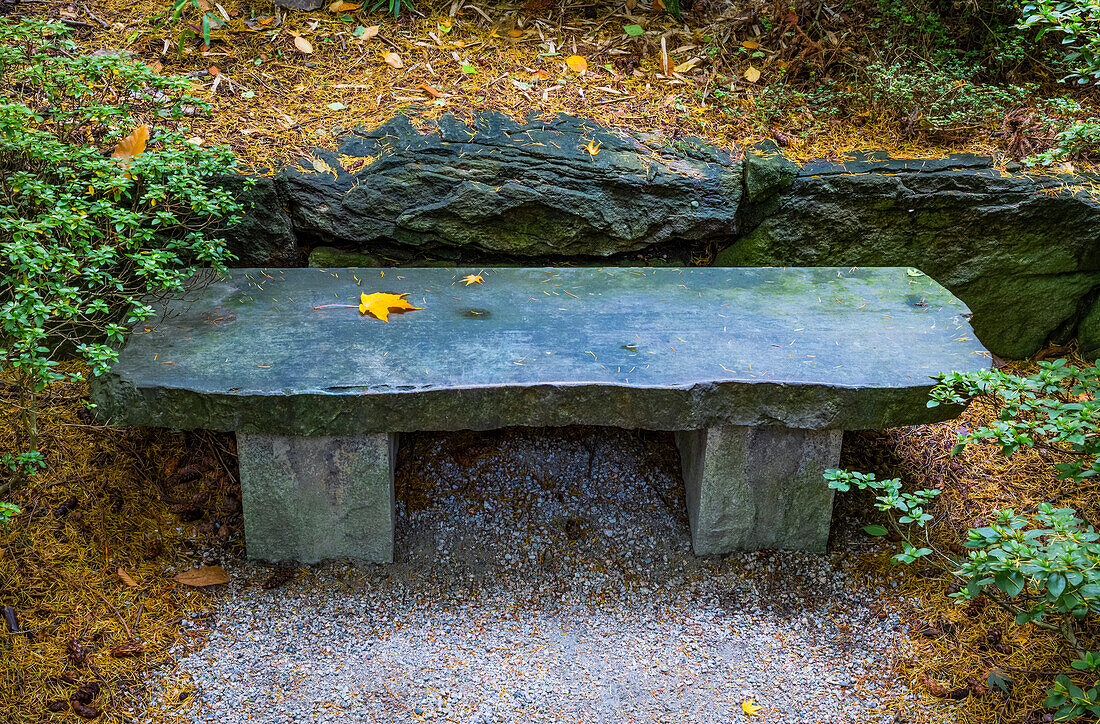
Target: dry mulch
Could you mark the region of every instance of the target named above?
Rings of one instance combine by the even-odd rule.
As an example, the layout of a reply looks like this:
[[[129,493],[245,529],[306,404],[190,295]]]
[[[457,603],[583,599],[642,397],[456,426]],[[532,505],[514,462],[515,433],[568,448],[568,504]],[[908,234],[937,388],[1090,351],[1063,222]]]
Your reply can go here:
[[[23,11],[67,21],[88,51],[122,50],[165,73],[192,75],[195,96],[213,104],[213,114],[187,119],[191,131],[206,144],[230,144],[245,169],[266,173],[306,156],[311,147],[333,148],[338,137],[357,127],[372,128],[401,113],[424,125],[448,112],[467,119],[480,112],[499,111],[517,119],[566,113],[586,117],[606,125],[671,140],[694,135],[731,150],[765,140],[776,141],[793,159],[841,158],[858,149],[887,148],[900,157],[934,157],[957,151],[992,153],[1003,143],[988,132],[947,139],[913,137],[905,122],[861,112],[846,120],[821,121],[794,99],[786,110],[768,97],[770,85],[794,62],[810,62],[795,46],[758,44],[762,30],[748,15],[686,16],[683,24],[649,4],[559,6],[537,0],[521,5],[477,5],[462,1],[421,5],[398,18],[356,10],[301,12],[282,10],[254,0],[197,1],[221,22],[204,44],[200,23],[203,12],[187,3],[179,19],[170,19],[171,1],[96,0],[85,4],[50,0]],[[838,56],[855,52],[839,45],[820,52],[820,63],[835,64]],[[584,58],[584,73],[568,67],[571,55]],[[642,28],[642,36],[627,35],[626,26]]]

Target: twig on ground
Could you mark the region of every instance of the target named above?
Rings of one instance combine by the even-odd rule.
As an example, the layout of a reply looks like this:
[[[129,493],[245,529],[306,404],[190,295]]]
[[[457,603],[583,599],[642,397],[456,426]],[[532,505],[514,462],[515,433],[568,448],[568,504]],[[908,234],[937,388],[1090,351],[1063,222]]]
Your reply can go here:
[[[90,11],[86,4],[81,3],[81,7],[88,16],[89,17],[102,27],[106,29],[110,29],[111,25],[107,22],[100,18]]]

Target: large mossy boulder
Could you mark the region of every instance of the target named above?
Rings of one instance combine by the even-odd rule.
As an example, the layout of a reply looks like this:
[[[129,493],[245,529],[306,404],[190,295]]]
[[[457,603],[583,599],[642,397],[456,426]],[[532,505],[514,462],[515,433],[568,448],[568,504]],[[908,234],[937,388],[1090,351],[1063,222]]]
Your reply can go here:
[[[734,266],[765,265],[910,266],[921,269],[956,294],[972,308],[974,330],[985,345],[1000,356],[1016,358],[1031,354],[1053,336],[1068,337],[1091,303],[1093,290],[1100,288],[1100,203],[1083,189],[1067,187],[1066,177],[1011,176],[994,170],[988,157],[956,156],[945,160],[921,161],[868,157],[847,164],[813,163],[803,167],[789,189],[756,227],[719,253],[715,263]],[[1100,339],[1088,343],[1100,347]]]
[[[351,250],[369,251],[380,244],[426,251],[452,249],[521,258],[606,257],[669,242],[695,242],[727,237],[737,232],[736,214],[742,193],[741,165],[727,153],[693,138],[663,146],[563,115],[549,121],[515,122],[500,114],[485,114],[469,124],[445,115],[434,128],[423,134],[402,116],[374,130],[361,130],[340,140],[337,152],[318,151],[299,168],[284,170],[280,179],[290,201],[290,212],[297,234]]]

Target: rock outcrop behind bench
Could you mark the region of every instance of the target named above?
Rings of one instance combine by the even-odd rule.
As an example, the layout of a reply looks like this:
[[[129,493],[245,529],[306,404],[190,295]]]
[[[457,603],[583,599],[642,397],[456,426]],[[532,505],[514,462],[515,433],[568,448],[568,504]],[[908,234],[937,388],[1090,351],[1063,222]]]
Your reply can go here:
[[[1052,336],[1068,336],[1072,326],[1088,312],[1100,285],[1100,204],[1083,189],[1070,187],[1081,179],[1004,175],[990,168],[990,158],[959,156],[945,160],[911,161],[872,158],[846,164],[814,163],[805,165],[777,208],[756,226],[719,253],[715,263],[734,266],[773,265],[908,265],[922,269],[965,301],[974,313],[973,323],[979,338],[999,355],[1016,358],[1031,354]],[[1099,340],[1090,333],[1084,341],[1094,349]]]
[[[302,265],[309,250],[322,245],[346,254],[340,265],[397,263],[538,264],[692,263],[708,258],[725,265],[915,266],[927,272],[972,307],[978,338],[997,355],[1022,358],[1051,340],[1064,341],[1078,334],[1085,353],[1100,354],[1100,203],[1087,191],[1092,179],[1075,176],[1028,176],[998,172],[989,158],[956,155],[945,160],[898,160],[875,154],[844,163],[813,162],[800,168],[764,146],[733,155],[690,137],[669,143],[630,135],[570,117],[520,123],[489,113],[468,124],[445,116],[431,132],[421,133],[405,117],[342,138],[337,152],[322,151],[253,188],[256,207],[232,240],[242,264]]]
[[[517,125],[501,115],[485,115],[469,126],[449,117],[440,120],[437,133],[421,134],[402,116],[377,129],[343,138],[338,153],[316,153],[335,173],[288,169],[280,179],[291,201],[290,216],[298,233],[364,249],[383,244],[429,249],[452,248],[519,257],[609,256],[675,240],[692,242],[727,236],[732,233],[730,211],[739,207],[742,190],[740,166],[728,153],[695,141],[684,141],[677,149],[657,147],[588,122],[568,118]]]

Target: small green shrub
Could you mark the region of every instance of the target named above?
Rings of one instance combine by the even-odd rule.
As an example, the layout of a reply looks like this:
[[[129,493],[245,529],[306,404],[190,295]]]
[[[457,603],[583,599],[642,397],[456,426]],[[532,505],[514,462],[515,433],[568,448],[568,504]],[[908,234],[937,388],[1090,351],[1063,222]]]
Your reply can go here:
[[[223,23],[221,18],[211,12],[204,12],[198,0],[173,0],[172,12],[170,16],[170,20],[177,20],[189,5],[200,12],[200,27],[203,41],[208,47],[211,43],[211,30],[220,27]],[[191,33],[189,25],[184,28],[179,44],[182,50],[187,35]]]
[[[178,289],[199,264],[221,269],[230,257],[222,240],[210,234],[240,212],[241,206],[211,180],[231,169],[234,157],[227,148],[204,148],[187,141],[186,128],[176,125],[185,114],[203,110],[203,104],[187,95],[190,80],[159,75],[140,63],[115,54],[83,55],[61,23],[0,19],[0,82],[10,91],[0,102],[0,373],[15,381],[21,396],[26,452],[11,459],[24,466],[34,464],[37,450],[36,394],[52,381],[76,374],[59,371],[57,358],[75,350],[98,375],[111,363],[127,326],[152,315],[151,299]],[[109,157],[117,142],[144,121],[157,122],[147,149],[125,160]]]
[[[1061,37],[1062,56],[1072,70],[1063,80],[1073,80],[1080,84],[1100,83],[1100,3],[1096,0],[1033,0],[1022,7],[1023,18],[1018,26],[1024,29],[1038,29],[1038,39],[1053,31]]]
[[[1050,149],[1024,159],[1025,164],[1031,166],[1048,166],[1057,163],[1100,155],[1100,118],[1090,118],[1085,120],[1070,121],[1056,134],[1054,144]]]
[[[1021,102],[1030,95],[1029,89],[1016,86],[996,86],[973,82],[960,74],[949,72],[940,68],[904,66],[900,64],[870,64],[866,70],[866,81],[860,90],[863,101],[874,112],[900,120],[907,120],[925,131],[966,131],[987,127],[994,119],[999,120],[1008,108]]]
[[[902,541],[902,552],[894,556],[895,563],[910,563],[923,557],[956,575],[965,585],[955,596],[964,599],[983,595],[1014,615],[1017,626],[1029,623],[1059,632],[1078,654],[1073,668],[1091,671],[1100,669],[1100,655],[1080,649],[1075,634],[1075,621],[1100,612],[1100,535],[1071,509],[1041,503],[1032,517],[1009,510],[998,511],[990,525],[970,530],[962,546],[971,550],[964,559],[935,548],[926,527],[933,517],[924,510],[938,491],[902,492],[900,480],[877,481],[871,474],[829,469],[824,476],[833,489],[845,491],[854,487],[884,492],[875,500]],[[928,404],[964,404],[979,396],[991,402],[998,414],[995,422],[962,434],[955,448],[956,454],[971,443],[993,443],[1007,456],[1022,448],[1041,448],[1056,461],[1054,466],[1059,478],[1082,483],[1100,476],[1100,362],[1081,370],[1061,360],[1039,363],[1037,373],[1021,377],[997,369],[941,375]],[[1085,691],[1061,675],[1045,700],[1059,722],[1100,711],[1100,683]],[[879,525],[865,528],[872,535],[884,535],[890,531]]]

